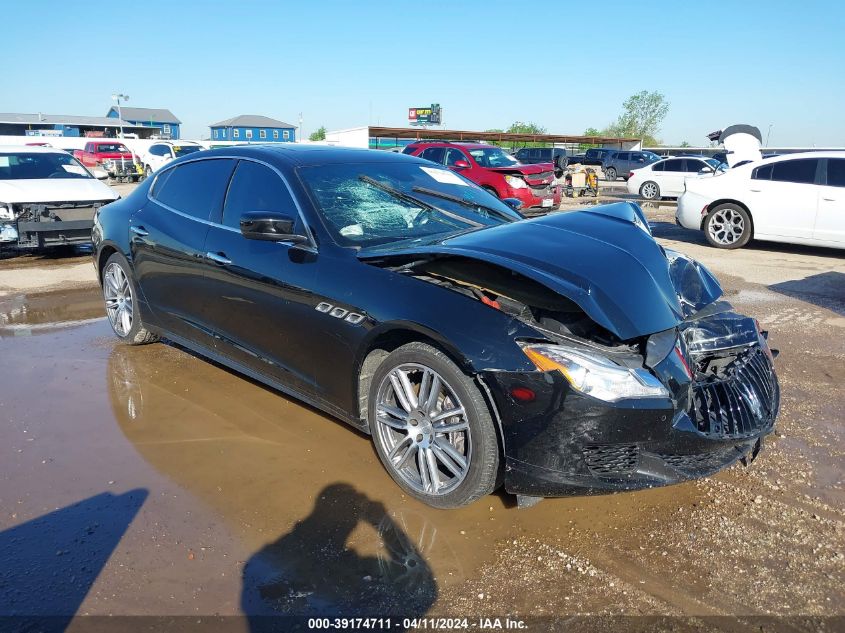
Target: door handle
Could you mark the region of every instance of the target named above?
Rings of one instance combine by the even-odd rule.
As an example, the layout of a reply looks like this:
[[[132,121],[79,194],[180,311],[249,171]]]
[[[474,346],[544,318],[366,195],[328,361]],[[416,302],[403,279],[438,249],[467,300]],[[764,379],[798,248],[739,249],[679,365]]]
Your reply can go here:
[[[833,202],[836,200],[833,198],[829,198],[823,197],[822,199],[825,201]]]
[[[762,191],[759,189],[750,189],[751,192],[756,192],[758,193]]]
[[[207,252],[205,255],[206,258],[218,264],[223,265],[227,265],[233,262],[225,256],[225,254],[214,253],[212,252]]]
[[[149,235],[149,232],[142,226],[130,226],[130,230],[137,235],[143,237]]]

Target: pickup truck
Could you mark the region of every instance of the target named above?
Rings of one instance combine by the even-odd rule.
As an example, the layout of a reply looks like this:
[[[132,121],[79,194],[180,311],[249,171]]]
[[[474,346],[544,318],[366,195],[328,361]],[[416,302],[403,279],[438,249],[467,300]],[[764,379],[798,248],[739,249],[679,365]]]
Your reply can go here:
[[[84,149],[74,151],[73,156],[87,167],[101,167],[108,172],[110,177],[119,181],[132,181],[140,179],[143,174],[143,168],[137,156],[121,142],[113,140],[106,141],[91,141],[86,143]]]

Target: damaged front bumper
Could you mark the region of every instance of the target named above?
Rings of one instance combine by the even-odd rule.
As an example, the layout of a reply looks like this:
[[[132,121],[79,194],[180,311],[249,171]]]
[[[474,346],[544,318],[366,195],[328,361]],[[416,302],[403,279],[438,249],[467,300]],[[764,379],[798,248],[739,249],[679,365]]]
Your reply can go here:
[[[538,497],[604,493],[662,486],[709,475],[739,460],[754,460],[765,436],[773,430],[779,407],[779,387],[765,333],[759,331],[754,320],[737,314],[721,301],[682,324],[677,330],[657,334],[650,354],[651,370],[670,391],[671,398],[646,398],[606,402],[578,392],[560,372],[483,372],[480,378],[488,388],[500,417],[506,461],[505,488],[515,494]]]
[[[110,201],[87,202],[23,203],[14,205],[14,220],[0,220],[0,243],[11,244],[19,248],[45,248],[55,246],[90,244],[95,212],[102,206]]]

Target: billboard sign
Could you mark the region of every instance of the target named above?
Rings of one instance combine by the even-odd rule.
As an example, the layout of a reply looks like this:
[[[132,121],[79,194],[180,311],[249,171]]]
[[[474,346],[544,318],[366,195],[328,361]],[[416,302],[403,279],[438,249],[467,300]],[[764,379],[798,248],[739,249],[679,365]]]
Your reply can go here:
[[[440,104],[433,104],[428,107],[409,108],[408,113],[408,120],[411,125],[436,125],[441,124],[442,120],[441,112],[442,112]]]

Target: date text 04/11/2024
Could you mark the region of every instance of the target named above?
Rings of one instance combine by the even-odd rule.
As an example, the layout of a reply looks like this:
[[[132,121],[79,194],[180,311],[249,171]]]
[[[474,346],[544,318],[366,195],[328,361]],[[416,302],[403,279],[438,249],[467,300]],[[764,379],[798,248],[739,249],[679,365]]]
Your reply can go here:
[[[465,630],[469,629],[486,630],[524,630],[528,628],[523,620],[510,618],[484,617],[475,619],[461,618],[418,617],[398,619],[388,618],[308,618],[308,629],[345,630],[389,630],[395,628],[400,628],[406,630]]]

